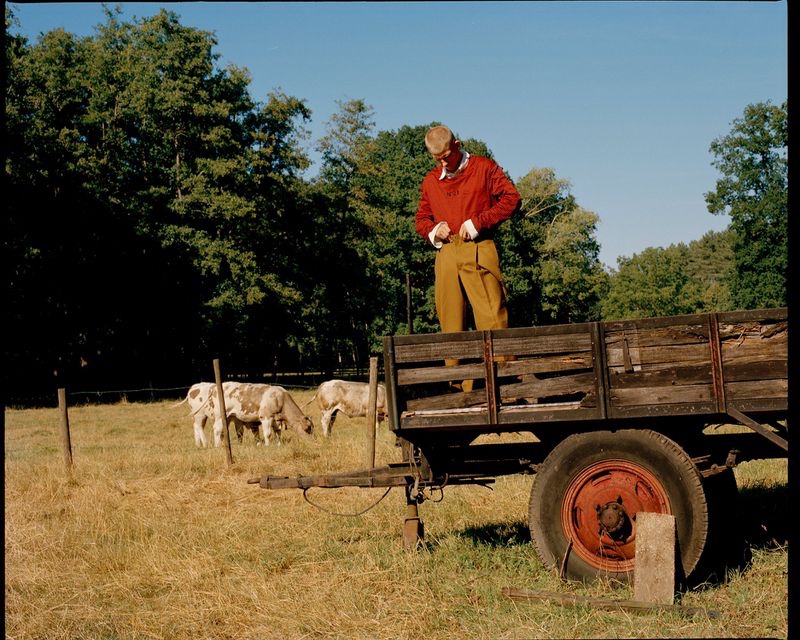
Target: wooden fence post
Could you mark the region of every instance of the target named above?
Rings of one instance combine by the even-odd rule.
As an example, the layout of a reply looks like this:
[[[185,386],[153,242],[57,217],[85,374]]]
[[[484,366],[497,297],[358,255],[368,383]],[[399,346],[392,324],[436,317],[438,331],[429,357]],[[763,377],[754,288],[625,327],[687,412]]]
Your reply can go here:
[[[223,436],[227,462],[228,466],[232,466],[233,462],[228,425],[227,415],[221,378],[219,359],[214,359],[213,364],[218,398],[219,412],[218,417],[223,423]]]
[[[368,453],[367,462],[370,469],[375,468],[376,429],[377,382],[377,357],[370,357],[369,387],[367,415],[368,443]]]
[[[71,440],[69,426],[68,411],[66,401],[66,397],[65,388],[58,388],[58,398],[61,420],[61,438],[64,461],[67,472],[71,473],[73,466],[73,460],[71,446]]]

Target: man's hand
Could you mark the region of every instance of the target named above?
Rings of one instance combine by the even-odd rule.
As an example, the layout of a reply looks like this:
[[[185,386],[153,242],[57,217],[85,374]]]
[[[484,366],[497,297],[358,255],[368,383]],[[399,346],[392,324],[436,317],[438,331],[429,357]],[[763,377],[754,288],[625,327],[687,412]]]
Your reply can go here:
[[[442,222],[439,226],[435,234],[435,238],[440,241],[447,241],[451,234],[451,231],[447,222]]]
[[[471,219],[467,219],[461,226],[459,230],[459,235],[462,239],[466,241],[475,240],[478,234],[477,230],[475,228],[474,224]]]

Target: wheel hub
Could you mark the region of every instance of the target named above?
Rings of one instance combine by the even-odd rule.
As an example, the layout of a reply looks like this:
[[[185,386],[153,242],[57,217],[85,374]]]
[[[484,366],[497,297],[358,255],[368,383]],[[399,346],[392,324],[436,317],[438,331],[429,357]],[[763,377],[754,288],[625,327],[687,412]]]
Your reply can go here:
[[[604,532],[616,540],[624,539],[625,535],[625,531],[631,529],[630,520],[622,505],[622,499],[620,495],[616,501],[610,502],[603,506],[598,504],[595,508],[599,523],[598,534],[602,535]]]
[[[564,496],[561,511],[562,526],[567,539],[572,541],[574,553],[596,569],[608,572],[627,572],[632,570],[634,565],[636,526],[636,514],[640,511],[660,513],[671,513],[671,507],[664,487],[654,474],[642,466],[623,460],[605,460],[588,466],[571,481]]]

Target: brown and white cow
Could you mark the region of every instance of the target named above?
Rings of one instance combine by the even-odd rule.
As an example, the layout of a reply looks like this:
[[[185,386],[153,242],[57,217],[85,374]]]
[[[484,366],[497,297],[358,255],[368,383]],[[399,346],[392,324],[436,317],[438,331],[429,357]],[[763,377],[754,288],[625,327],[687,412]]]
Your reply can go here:
[[[193,385],[188,390],[186,398],[172,406],[178,406],[184,403],[188,403],[190,408],[190,414],[193,418],[193,423],[195,442],[196,447],[206,447],[208,443],[205,433],[205,426],[208,419],[215,419],[213,408],[207,403],[212,389],[216,392],[216,383],[201,382]],[[259,434],[260,422],[246,422],[241,420],[236,416],[229,415],[229,420],[234,423],[238,441],[242,443],[245,426],[253,432],[257,443],[260,443]],[[223,392],[227,398],[229,388],[238,383],[231,383],[225,382],[223,386]]]
[[[320,409],[323,434],[328,437],[336,417],[336,413],[340,411],[349,417],[359,417],[366,416],[368,411],[369,387],[367,383],[348,381],[333,379],[320,384],[315,395],[309,403],[315,399]],[[378,384],[376,396],[376,412],[378,421],[382,422],[386,415],[386,392],[383,384]]]
[[[226,413],[229,419],[235,419],[245,423],[260,422],[264,444],[269,446],[271,436],[275,433],[279,446],[281,443],[281,431],[285,428],[291,428],[298,433],[305,435],[313,432],[313,422],[301,410],[291,396],[283,387],[268,384],[225,382],[223,386]],[[220,447],[224,425],[221,416],[217,415],[217,399],[216,386],[210,391],[206,406],[215,417],[214,430],[214,445]]]

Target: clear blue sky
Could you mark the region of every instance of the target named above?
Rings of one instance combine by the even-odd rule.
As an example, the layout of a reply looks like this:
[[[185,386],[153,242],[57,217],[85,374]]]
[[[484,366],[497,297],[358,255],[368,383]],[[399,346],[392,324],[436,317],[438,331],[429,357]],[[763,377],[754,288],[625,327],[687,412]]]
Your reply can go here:
[[[216,33],[221,65],[232,63],[252,72],[251,96],[260,101],[274,88],[304,100],[312,112],[310,152],[340,102],[360,98],[374,108],[376,132],[443,121],[462,137],[483,139],[515,181],[535,167],[551,167],[559,178],[568,179],[579,205],[600,215],[601,261],[615,268],[617,256],[699,239],[706,231],[725,229],[729,218],[708,214],[703,196],[720,176],[711,165],[710,142],[727,133],[748,104],[769,100],[778,105],[787,98],[787,2],[773,2],[476,2],[240,3],[236,2],[122,3],[124,20],[149,16],[163,7],[176,12],[184,24]],[[40,33],[59,27],[83,37],[105,20],[99,2],[12,4],[20,24],[13,29],[35,42]]]

